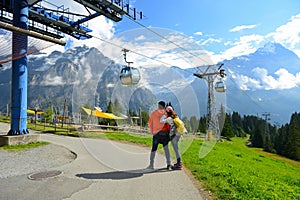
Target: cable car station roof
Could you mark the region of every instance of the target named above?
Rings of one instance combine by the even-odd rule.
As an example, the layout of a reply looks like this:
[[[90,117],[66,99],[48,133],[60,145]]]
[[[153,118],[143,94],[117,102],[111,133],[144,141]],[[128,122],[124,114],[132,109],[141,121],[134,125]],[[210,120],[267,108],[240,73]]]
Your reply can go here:
[[[89,13],[89,15],[83,15],[69,12],[69,8],[65,9],[64,6],[55,6],[47,2],[48,3],[57,9],[51,9],[42,5],[43,0],[28,0],[29,11],[29,19],[28,30],[29,30],[48,36],[55,38],[60,39],[64,37],[62,33],[64,33],[78,39],[86,39],[91,37],[88,33],[93,31],[83,24],[84,23],[98,16],[102,15],[112,20],[117,22],[122,20],[122,15],[127,14],[128,16],[129,9],[129,5],[128,0],[73,0],[85,7]],[[13,20],[13,0],[0,0],[0,21],[4,22],[8,24],[12,24]],[[87,9],[90,9],[94,12],[92,13]],[[5,29],[5,26],[0,27]]]

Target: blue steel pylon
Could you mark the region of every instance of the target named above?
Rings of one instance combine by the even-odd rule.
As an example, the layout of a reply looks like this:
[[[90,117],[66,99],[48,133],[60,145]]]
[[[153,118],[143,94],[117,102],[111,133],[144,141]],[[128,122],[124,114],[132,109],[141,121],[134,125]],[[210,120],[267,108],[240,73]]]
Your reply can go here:
[[[11,126],[8,135],[12,135],[25,134],[29,133],[27,126],[27,78],[28,74],[27,67],[27,57],[28,37],[27,35],[13,32],[12,41],[12,54],[14,58],[18,58],[12,61],[12,74],[11,97]],[[28,0],[14,0],[13,25],[23,29],[28,30]]]

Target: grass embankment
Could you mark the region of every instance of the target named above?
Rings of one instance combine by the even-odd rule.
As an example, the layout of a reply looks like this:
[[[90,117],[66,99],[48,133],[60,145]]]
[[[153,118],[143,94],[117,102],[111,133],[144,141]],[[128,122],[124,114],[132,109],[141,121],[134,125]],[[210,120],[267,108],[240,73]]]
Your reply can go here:
[[[56,126],[52,124],[46,124],[38,122],[36,124],[34,123],[27,123],[27,128],[29,129],[38,131],[46,133],[54,133],[60,135],[77,136],[78,136],[78,134],[77,129],[73,126],[69,126],[68,124],[64,124],[62,128],[61,124],[56,125]],[[10,119],[4,116],[0,116],[0,122],[9,123],[10,123]]]
[[[195,176],[204,186],[220,199],[276,199],[280,200],[285,199],[300,199],[300,163],[277,156],[270,154],[263,153],[257,149],[245,147],[246,140],[240,139],[234,139],[230,142],[228,141],[221,143],[217,143],[209,154],[205,158],[201,159],[198,158],[199,148],[202,142],[195,140],[188,150],[183,156],[183,159],[186,167],[190,169]]]
[[[50,144],[50,143],[42,141],[40,142],[34,142],[26,144],[10,145],[5,145],[0,147],[0,150],[17,151],[24,150],[24,149],[33,148],[45,145]]]

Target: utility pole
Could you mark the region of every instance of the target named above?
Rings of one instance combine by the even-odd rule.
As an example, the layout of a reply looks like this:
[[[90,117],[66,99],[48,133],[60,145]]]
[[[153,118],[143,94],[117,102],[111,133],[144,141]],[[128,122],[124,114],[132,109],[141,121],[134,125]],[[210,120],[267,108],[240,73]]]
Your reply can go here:
[[[9,113],[9,104],[7,104],[6,107],[6,119],[8,119]]]
[[[270,115],[271,114],[266,112],[261,115],[264,117],[265,121],[265,135],[269,135],[269,132],[268,121],[271,120]]]
[[[264,117],[265,123],[264,135],[265,134],[264,138],[265,136],[264,140],[265,138],[264,145],[264,150],[268,151],[269,153],[272,149],[271,144],[271,140],[269,130],[269,126],[268,121],[271,120],[270,115],[271,114],[266,112],[261,115]]]
[[[215,140],[219,140],[220,138],[220,131],[217,111],[216,108],[216,104],[214,92],[214,83],[217,78],[223,78],[226,76],[225,72],[226,71],[220,68],[224,65],[222,63],[217,69],[216,71],[215,69],[216,65],[208,65],[206,69],[203,74],[195,73],[194,72],[194,76],[206,80],[208,84],[208,92],[207,113],[207,120],[206,118],[207,124],[207,139],[210,141]],[[223,87],[221,91],[225,93],[225,86],[223,82]]]
[[[66,100],[65,98],[63,112],[62,119],[62,123],[61,127],[63,127],[64,123],[65,116],[66,108]]]
[[[141,130],[143,126],[142,125],[142,111],[140,106],[139,110],[140,122],[140,128]]]

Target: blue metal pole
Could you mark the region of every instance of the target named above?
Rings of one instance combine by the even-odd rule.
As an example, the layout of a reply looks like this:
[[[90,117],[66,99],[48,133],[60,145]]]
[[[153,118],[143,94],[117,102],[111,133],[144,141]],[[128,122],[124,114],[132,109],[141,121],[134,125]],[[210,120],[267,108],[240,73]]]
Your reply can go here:
[[[19,33],[13,32],[12,41],[12,53],[13,57],[12,68],[12,74],[11,97],[11,128],[7,135],[29,134],[27,127],[27,78],[28,74],[27,67],[27,56],[28,36]],[[28,0],[14,0],[13,17],[13,24],[14,26],[28,30]]]

